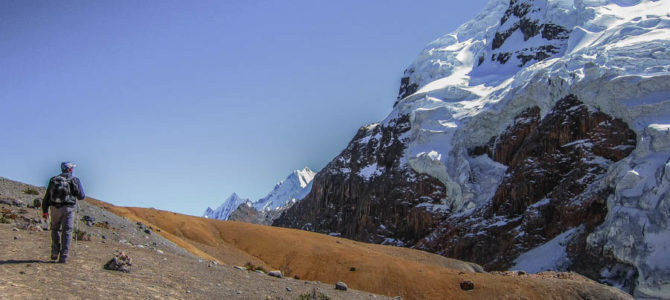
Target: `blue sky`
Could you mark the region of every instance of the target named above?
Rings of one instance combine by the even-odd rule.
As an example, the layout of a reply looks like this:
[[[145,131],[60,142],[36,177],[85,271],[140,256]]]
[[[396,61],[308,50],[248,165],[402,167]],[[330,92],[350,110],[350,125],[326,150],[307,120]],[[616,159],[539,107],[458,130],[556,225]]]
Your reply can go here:
[[[0,176],[42,186],[59,171],[59,161],[71,160],[80,165],[74,173],[81,178],[88,195],[117,205],[151,207],[200,216],[207,206],[216,207],[233,192],[253,200],[262,197],[293,170],[306,166],[318,171],[344,148],[360,126],[383,119],[391,111],[402,73],[427,42],[452,31],[479,12],[487,1],[76,1],[7,1],[0,1],[0,163]]]

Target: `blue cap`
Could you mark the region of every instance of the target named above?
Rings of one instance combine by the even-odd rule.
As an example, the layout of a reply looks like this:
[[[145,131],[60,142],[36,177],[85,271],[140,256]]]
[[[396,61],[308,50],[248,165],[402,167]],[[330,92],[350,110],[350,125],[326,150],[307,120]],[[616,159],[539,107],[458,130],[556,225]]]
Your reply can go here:
[[[71,169],[77,166],[75,164],[71,162],[62,162],[61,165],[61,169],[62,171],[66,171]]]

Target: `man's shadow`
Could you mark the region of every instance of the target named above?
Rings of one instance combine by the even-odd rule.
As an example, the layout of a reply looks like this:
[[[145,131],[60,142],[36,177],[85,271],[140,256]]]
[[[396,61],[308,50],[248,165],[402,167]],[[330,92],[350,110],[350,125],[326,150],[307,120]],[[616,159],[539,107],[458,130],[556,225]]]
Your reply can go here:
[[[13,260],[9,259],[11,260],[0,260],[0,265],[13,264],[21,264],[40,263],[52,263],[52,261],[34,260]]]

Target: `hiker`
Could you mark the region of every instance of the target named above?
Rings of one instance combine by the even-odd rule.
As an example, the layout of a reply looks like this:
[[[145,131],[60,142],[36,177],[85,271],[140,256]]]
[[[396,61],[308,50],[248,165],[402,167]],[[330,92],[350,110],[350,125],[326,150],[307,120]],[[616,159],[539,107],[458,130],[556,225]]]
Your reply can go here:
[[[67,263],[68,253],[71,241],[74,222],[74,210],[77,199],[82,200],[85,196],[83,188],[79,179],[73,175],[73,170],[76,165],[71,162],[62,162],[61,167],[62,173],[50,179],[42,204],[43,216],[45,220],[49,217],[49,207],[51,207],[51,236],[52,240],[51,255],[51,260],[58,260],[59,263]]]

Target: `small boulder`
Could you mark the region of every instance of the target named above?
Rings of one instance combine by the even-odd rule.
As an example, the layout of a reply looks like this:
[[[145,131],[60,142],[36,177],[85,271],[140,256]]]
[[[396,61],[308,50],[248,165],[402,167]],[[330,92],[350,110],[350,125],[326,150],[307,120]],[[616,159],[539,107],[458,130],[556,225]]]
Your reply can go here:
[[[279,278],[282,278],[282,274],[281,271],[277,270],[273,270],[273,271],[268,272],[268,275]]]
[[[130,268],[132,265],[132,259],[125,254],[125,253],[120,251],[116,251],[113,258],[104,265],[104,269],[108,270],[126,272],[126,273],[130,272]]]
[[[474,288],[474,283],[466,280],[467,281],[462,281],[460,284],[461,289],[464,290],[468,291],[469,290],[473,290]]]
[[[95,223],[95,219],[87,215],[83,215],[85,216],[82,216],[81,220],[86,223],[87,226],[93,226]]]
[[[35,208],[41,208],[42,206],[42,199],[40,198],[35,198],[33,201],[32,207]]]
[[[343,282],[339,281],[341,282],[337,282],[335,286],[335,289],[338,290],[346,291],[348,289],[347,285]]]

